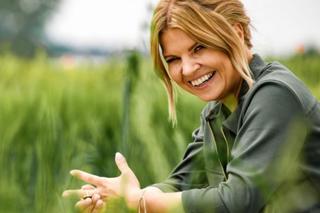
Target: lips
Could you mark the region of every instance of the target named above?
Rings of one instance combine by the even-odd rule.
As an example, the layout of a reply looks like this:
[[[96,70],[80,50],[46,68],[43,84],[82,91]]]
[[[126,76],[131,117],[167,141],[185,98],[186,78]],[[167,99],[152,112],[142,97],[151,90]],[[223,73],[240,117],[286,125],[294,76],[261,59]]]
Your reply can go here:
[[[213,71],[213,72],[206,74],[195,80],[189,81],[188,82],[194,87],[199,87],[201,86],[208,81],[215,75],[216,71]]]

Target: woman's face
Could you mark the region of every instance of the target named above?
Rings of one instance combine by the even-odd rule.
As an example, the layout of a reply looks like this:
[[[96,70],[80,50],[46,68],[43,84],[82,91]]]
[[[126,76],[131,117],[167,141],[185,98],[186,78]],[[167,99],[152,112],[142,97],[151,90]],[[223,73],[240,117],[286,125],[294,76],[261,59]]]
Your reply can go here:
[[[205,101],[218,100],[222,100],[231,95],[235,95],[239,87],[241,80],[239,73],[234,68],[228,56],[220,51],[205,47],[191,39],[188,35],[181,30],[176,28],[169,28],[163,32],[160,39],[164,57],[168,65],[168,71],[171,78],[173,80],[182,88],[187,91]]]

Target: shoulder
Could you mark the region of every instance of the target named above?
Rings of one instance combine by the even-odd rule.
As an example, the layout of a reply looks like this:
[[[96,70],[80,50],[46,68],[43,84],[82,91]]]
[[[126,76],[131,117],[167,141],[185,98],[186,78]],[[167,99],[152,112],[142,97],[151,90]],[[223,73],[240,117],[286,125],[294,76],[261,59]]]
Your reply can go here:
[[[260,85],[251,92],[242,105],[241,116],[242,123],[248,121],[256,126],[262,127],[269,123],[279,124],[283,122],[288,122],[292,117],[305,114],[304,109],[298,97],[287,87],[282,83],[270,81]]]
[[[239,122],[240,127],[247,122],[251,123],[254,126],[264,127],[268,124],[274,127],[280,128],[289,124],[294,119],[298,117],[308,117],[309,112],[313,109],[317,102],[316,98],[311,93],[301,80],[296,77],[289,69],[279,63],[275,62],[268,66],[268,67],[261,76],[257,79],[252,88],[242,97],[241,110]]]
[[[307,114],[313,107],[317,101],[305,84],[286,67],[278,62],[274,62],[269,64],[263,76],[257,79],[255,83],[245,96],[244,105],[247,105],[251,103],[253,99],[264,102],[266,101],[269,103],[274,105],[282,103],[282,104],[287,105],[286,102],[294,101],[301,106],[302,111]],[[279,100],[280,96],[282,99]]]

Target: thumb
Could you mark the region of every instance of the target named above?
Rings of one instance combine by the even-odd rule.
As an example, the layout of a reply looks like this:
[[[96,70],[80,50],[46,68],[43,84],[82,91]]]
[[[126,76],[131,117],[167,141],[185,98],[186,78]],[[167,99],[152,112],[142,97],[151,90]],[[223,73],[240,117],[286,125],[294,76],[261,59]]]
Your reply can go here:
[[[126,173],[132,170],[129,167],[125,158],[121,153],[117,152],[115,156],[115,161],[117,166],[121,173]]]

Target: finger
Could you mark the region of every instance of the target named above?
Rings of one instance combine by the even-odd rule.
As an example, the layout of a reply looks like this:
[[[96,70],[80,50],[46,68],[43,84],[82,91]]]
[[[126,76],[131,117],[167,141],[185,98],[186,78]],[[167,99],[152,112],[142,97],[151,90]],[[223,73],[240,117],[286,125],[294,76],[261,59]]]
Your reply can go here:
[[[95,185],[100,185],[102,180],[102,178],[98,176],[92,174],[79,170],[74,170],[70,171],[70,173],[71,175],[80,179],[88,183]]]
[[[94,193],[92,197],[91,200],[92,198],[92,203],[94,203],[94,204],[101,198],[100,194],[95,193],[95,195]]]
[[[122,174],[123,173],[131,172],[131,169],[129,167],[125,158],[121,153],[117,152],[115,156],[115,160],[116,164]]]
[[[91,196],[96,193],[98,192],[95,189],[91,190],[74,189],[70,190],[65,190],[62,195],[63,197],[67,197],[76,196],[80,198],[87,197],[87,196]]]
[[[85,210],[89,208],[91,208],[92,204],[92,200],[90,198],[86,198],[88,199],[78,201],[75,205],[75,207],[81,210]]]
[[[84,185],[80,188],[83,190],[91,190],[95,189],[95,187],[89,184],[85,184],[87,185]]]
[[[98,213],[102,211],[105,205],[105,204],[102,200],[98,200],[96,204],[94,209],[93,209],[92,213]]]
[[[96,208],[99,209],[103,208],[105,203],[103,200],[98,200],[96,204]]]
[[[69,190],[65,190],[62,195],[64,197],[69,197],[74,196],[81,197],[80,194],[82,190],[78,189],[73,189]]]

